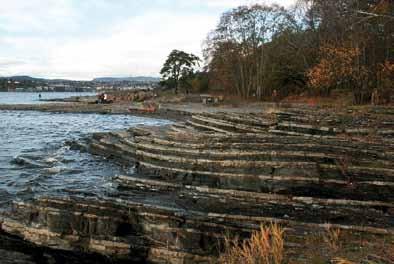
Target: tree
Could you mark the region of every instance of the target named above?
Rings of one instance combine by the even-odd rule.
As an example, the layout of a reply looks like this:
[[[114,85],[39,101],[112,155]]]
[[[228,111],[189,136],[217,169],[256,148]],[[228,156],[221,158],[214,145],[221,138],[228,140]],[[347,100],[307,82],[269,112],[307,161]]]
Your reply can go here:
[[[313,14],[314,19],[319,22],[316,32],[318,45],[320,50],[319,61],[307,73],[309,80],[309,85],[327,95],[331,89],[336,88],[352,90],[355,104],[368,103],[372,92],[374,89],[383,90],[382,83],[379,79],[379,73],[382,64],[393,59],[394,15],[394,2],[387,0],[340,0],[336,1],[314,0],[300,0],[309,4],[309,9]]]
[[[390,103],[392,95],[394,94],[394,85],[393,87],[394,79],[394,62],[392,62],[386,61],[386,62],[379,65],[378,79],[379,83],[379,87],[381,88],[380,95],[382,98],[383,103]]]
[[[358,49],[354,48],[349,48],[342,45],[338,47],[326,45],[328,46],[321,47],[321,61],[307,72],[309,86],[316,90],[321,94],[325,96],[329,96],[332,88],[345,87],[343,86],[354,87],[361,85],[363,78],[366,74],[366,69],[362,69],[356,66],[356,61],[360,53]]]
[[[189,79],[193,77],[196,68],[199,64],[200,59],[196,55],[186,53],[182,51],[177,50],[173,50],[168,57],[162,68],[160,73],[162,76],[162,83],[167,86],[171,88],[175,88],[175,93],[178,93],[179,89],[180,89],[181,85],[187,83]],[[188,87],[185,86],[186,92],[188,91]]]
[[[206,72],[197,72],[194,77],[191,81],[191,86],[193,90],[193,92],[199,93],[203,93],[208,91],[209,89],[209,74]]]
[[[210,88],[217,89],[246,98],[253,97],[260,99],[270,97],[274,90],[281,96],[308,91],[313,91],[319,95],[329,95],[332,89],[342,89],[351,91],[356,104],[367,103],[375,90],[382,92],[392,85],[390,65],[394,64],[394,2],[390,0],[298,0],[294,8],[288,9],[275,5],[259,4],[235,8],[223,14],[217,27],[208,36],[204,53]]]
[[[287,25],[291,24],[291,16],[284,8],[277,5],[270,6],[257,4],[250,6],[242,6],[234,9],[222,15],[220,22],[216,29],[210,35],[206,43],[205,57],[208,62],[208,69],[213,73],[213,77],[217,83],[228,86],[224,88],[229,92],[247,98],[254,96],[260,99],[265,96],[271,96],[272,89],[268,82],[272,72],[276,70],[272,65],[270,59],[269,47],[273,38],[288,28]]]

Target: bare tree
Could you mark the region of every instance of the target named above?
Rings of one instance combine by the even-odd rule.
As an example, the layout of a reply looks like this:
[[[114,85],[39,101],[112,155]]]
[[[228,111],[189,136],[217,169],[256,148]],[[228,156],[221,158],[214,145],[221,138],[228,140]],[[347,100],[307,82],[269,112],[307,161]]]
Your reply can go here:
[[[253,95],[259,98],[270,93],[270,89],[265,85],[265,81],[270,69],[267,60],[268,55],[266,51],[267,44],[271,41],[272,37],[285,28],[285,24],[289,18],[288,14],[284,8],[276,5],[270,6],[260,5],[242,6],[222,15],[219,25],[211,34],[208,39],[207,58],[209,58],[209,69],[214,72],[220,73],[224,72],[217,68],[224,65],[227,72],[233,75],[231,82],[234,87],[228,89],[236,91],[238,95],[248,98]],[[217,59],[218,55],[223,59]]]

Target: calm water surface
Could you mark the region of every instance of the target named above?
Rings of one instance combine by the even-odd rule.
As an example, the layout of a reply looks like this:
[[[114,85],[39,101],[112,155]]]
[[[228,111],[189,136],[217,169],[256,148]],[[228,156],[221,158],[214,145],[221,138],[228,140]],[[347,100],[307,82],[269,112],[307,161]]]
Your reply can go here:
[[[87,96],[96,95],[96,93],[89,93],[59,92],[44,92],[40,93],[26,92],[0,92],[0,104],[30,104],[49,103],[44,101],[39,101],[39,94],[41,94],[43,100],[54,99],[59,99],[76,96]]]
[[[111,178],[116,175],[129,172],[126,169],[98,157],[72,150],[65,144],[66,141],[84,138],[95,132],[119,130],[143,124],[148,125],[157,125],[168,124],[168,121],[143,118],[123,115],[73,114],[63,114],[17,111],[0,111],[0,208],[15,199],[27,199],[36,195],[51,194],[66,194],[71,191],[85,190],[100,195],[111,189]]]

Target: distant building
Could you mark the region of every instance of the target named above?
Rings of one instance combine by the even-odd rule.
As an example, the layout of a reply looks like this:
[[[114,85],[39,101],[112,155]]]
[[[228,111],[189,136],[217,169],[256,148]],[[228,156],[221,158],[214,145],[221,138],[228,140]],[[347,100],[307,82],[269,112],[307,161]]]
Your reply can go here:
[[[53,84],[49,86],[49,87],[51,91],[60,92],[65,92],[65,88],[64,84]]]

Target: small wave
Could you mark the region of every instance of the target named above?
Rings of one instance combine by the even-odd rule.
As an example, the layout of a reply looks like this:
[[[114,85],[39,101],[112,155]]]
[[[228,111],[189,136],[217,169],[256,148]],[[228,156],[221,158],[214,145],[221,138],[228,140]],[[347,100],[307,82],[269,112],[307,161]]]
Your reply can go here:
[[[84,170],[78,169],[66,169],[63,171],[67,174],[79,174],[84,172]]]
[[[102,186],[103,188],[108,189],[112,189],[117,185],[111,182],[106,182],[108,183],[104,183]]]
[[[56,174],[60,173],[63,169],[64,168],[56,167],[52,167],[54,168],[49,168],[45,169],[45,173],[48,174]]]
[[[23,166],[27,168],[44,168],[46,167],[44,164],[40,163],[28,158],[24,157],[15,157],[15,158],[11,160],[11,164],[14,164],[19,166]]]
[[[84,171],[84,170],[72,168],[58,167],[53,167],[51,168],[46,168],[44,171],[44,173],[48,175],[51,174],[58,174],[60,173],[68,175],[77,174],[83,173]]]
[[[56,163],[59,161],[57,159],[53,157],[51,157],[44,159],[44,162],[50,164]]]
[[[12,196],[11,195],[7,190],[1,189],[0,190],[0,201],[4,201],[6,199],[4,198],[8,198]]]
[[[58,161],[64,164],[67,164],[72,163],[76,161],[76,159],[64,158],[62,158]]]
[[[24,195],[33,195],[34,191],[34,188],[32,186],[28,186],[24,188],[17,192],[18,197],[19,196]]]

